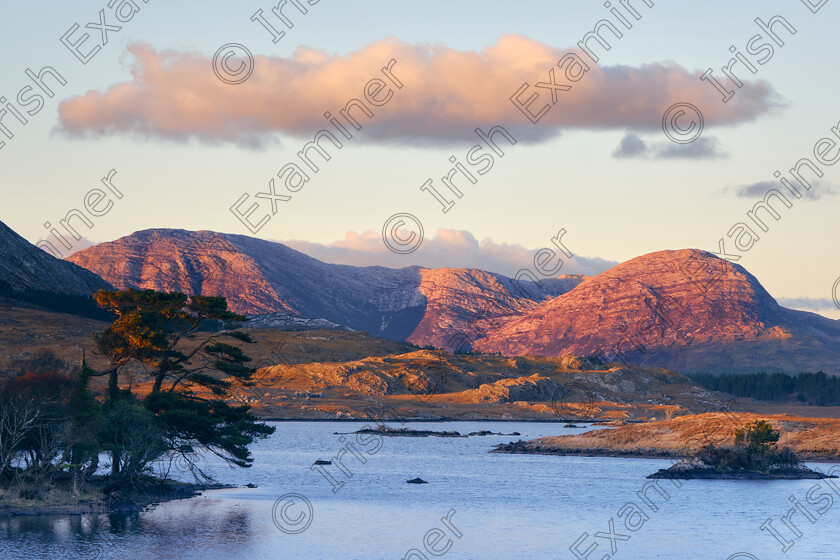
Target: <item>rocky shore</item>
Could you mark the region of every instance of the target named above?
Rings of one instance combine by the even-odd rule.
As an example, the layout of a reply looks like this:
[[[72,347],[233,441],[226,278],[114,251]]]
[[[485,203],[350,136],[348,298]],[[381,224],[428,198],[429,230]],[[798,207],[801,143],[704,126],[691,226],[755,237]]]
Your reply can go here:
[[[685,460],[667,469],[661,469],[645,478],[652,479],[683,479],[687,480],[696,479],[731,480],[777,480],[781,479],[788,480],[838,478],[836,475],[826,474],[812,470],[802,465],[793,466],[773,467],[764,472],[760,472],[744,469],[723,469],[700,462]]]
[[[54,488],[45,492],[38,498],[29,499],[21,497],[21,488],[0,491],[0,517],[54,515],[117,514],[137,513],[164,502],[191,498],[201,495],[201,491],[229,488],[234,486],[217,484],[195,484],[169,481],[150,484],[137,492],[105,495],[105,481],[93,481],[85,491],[77,495],[64,488]],[[24,494],[31,493],[24,490]]]
[[[517,454],[534,454],[566,456],[609,457],[624,458],[628,457],[639,458],[668,458],[681,457],[676,453],[668,449],[646,448],[610,448],[588,447],[581,448],[573,447],[562,447],[548,444],[544,445],[537,440],[519,441],[495,445],[490,453]]]

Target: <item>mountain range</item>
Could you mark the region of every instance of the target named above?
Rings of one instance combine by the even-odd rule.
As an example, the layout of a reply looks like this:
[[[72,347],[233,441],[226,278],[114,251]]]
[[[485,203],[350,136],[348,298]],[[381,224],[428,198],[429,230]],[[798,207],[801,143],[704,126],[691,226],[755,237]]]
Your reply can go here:
[[[690,249],[658,252],[637,257],[594,277],[571,275],[545,279],[517,279],[477,269],[407,267],[399,269],[328,264],[278,243],[244,236],[203,231],[151,229],[82,250],[62,262],[44,253],[41,286],[87,293],[109,285],[119,289],[140,288],[226,296],[232,310],[258,318],[262,325],[283,324],[302,319],[318,320],[390,339],[460,351],[542,356],[595,355],[607,361],[690,372],[818,371],[840,374],[840,321],[781,307],[753,276],[742,267],[703,251]],[[17,255],[30,253],[32,247],[4,226],[0,231],[0,246],[8,248],[0,259],[0,271],[16,279]]]
[[[389,339],[406,340],[418,344],[444,344],[450,334],[468,326],[478,311],[492,299],[503,313],[521,313],[536,308],[539,302],[568,291],[580,281],[582,277],[561,277],[537,283],[526,279],[514,286],[511,278],[475,269],[425,269],[417,266],[398,269],[327,264],[278,243],[240,235],[222,234],[216,232],[153,229],[141,231],[109,243],[102,243],[68,257],[70,261],[96,273],[119,289],[140,288],[227,296],[231,310],[247,315],[282,313],[322,319]]]

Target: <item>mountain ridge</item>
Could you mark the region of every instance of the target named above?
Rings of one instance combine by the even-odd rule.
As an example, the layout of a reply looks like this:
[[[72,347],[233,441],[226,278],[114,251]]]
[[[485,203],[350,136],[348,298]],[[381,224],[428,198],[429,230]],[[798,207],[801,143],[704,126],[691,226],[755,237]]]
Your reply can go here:
[[[137,287],[227,296],[232,310],[246,314],[282,313],[323,320],[391,339],[455,351],[474,350],[512,355],[559,356],[563,354],[596,355],[615,361],[686,371],[826,371],[840,373],[840,323],[815,314],[782,308],[747,269],[697,249],[665,250],[636,257],[593,277],[567,276],[529,282],[478,269],[358,267],[325,263],[281,244],[240,235],[153,228],[75,253],[67,259],[95,272],[119,288]]]
[[[394,269],[379,266],[359,267],[324,263],[279,243],[238,235],[205,231],[191,232],[184,230],[148,229],[80,251],[68,257],[69,261],[96,272],[119,289],[140,288],[226,296],[231,310],[248,315],[258,315],[282,312],[314,319],[322,319],[379,336],[425,344],[442,342],[436,338],[413,333],[424,317],[428,297],[433,295],[428,287],[442,274],[416,266]],[[500,293],[495,286],[512,286],[512,280],[502,275],[474,269],[433,269],[437,271],[459,271],[448,273],[447,285],[459,293],[482,293],[505,300],[511,306],[525,306],[530,297],[545,299],[576,283],[574,279],[546,279],[540,287],[530,281],[519,282],[520,293]]]

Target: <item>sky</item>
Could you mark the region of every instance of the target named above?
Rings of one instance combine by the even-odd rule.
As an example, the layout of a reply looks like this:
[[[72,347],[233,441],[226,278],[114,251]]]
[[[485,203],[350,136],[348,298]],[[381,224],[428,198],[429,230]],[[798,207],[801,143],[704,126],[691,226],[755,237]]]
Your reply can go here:
[[[837,252],[833,245],[840,190],[840,170],[821,164],[822,176],[800,200],[788,194],[790,208],[774,202],[780,219],[764,216],[764,229],[746,216],[771,188],[784,189],[773,175],[779,169],[784,177],[801,158],[815,159],[814,145],[840,123],[836,66],[838,2],[812,0],[708,2],[626,0],[622,3],[554,1],[373,1],[298,0],[306,15],[289,3],[283,9],[291,29],[273,15],[271,2],[120,1],[115,4],[83,0],[71,4],[10,3],[4,7],[4,32],[0,37],[0,93],[28,122],[24,125],[8,108],[0,121],[14,137],[1,136],[2,221],[32,242],[49,237],[50,228],[87,201],[97,213],[78,233],[98,243],[150,228],[206,229],[281,241],[323,260],[352,264],[398,266],[474,266],[506,274],[533,265],[533,254],[564,229],[563,243],[575,256],[559,273],[594,274],[646,252],[691,247],[719,253],[721,242],[782,304],[840,319]],[[493,166],[468,164],[476,182],[454,175],[460,199],[440,181],[479,144],[476,127],[486,132],[501,124],[517,143],[493,136],[502,156],[485,144],[480,154],[491,154]],[[414,252],[392,253],[381,240],[384,225],[397,214],[409,214],[422,224],[425,239]],[[663,117],[671,106],[689,103],[703,115],[703,131],[692,142],[676,143],[663,132]],[[355,111],[361,131],[341,119],[350,140],[328,123],[351,99],[363,99],[368,82],[381,79],[370,120]],[[319,171],[306,167],[297,153],[324,128],[343,143],[340,150],[325,142],[332,159],[311,158]],[[225,83],[246,77],[234,72],[244,60],[235,56],[214,71],[213,56],[225,44],[242,44],[254,55],[250,75],[240,84]],[[25,70],[38,71],[52,66],[67,84],[43,79],[55,95],[23,106],[18,92],[39,93]],[[623,33],[620,39],[605,31],[609,51],[587,42],[596,62],[577,45],[604,18]],[[252,222],[268,217],[256,234],[230,211],[239,201],[241,212],[258,203]],[[277,173],[295,162],[310,178],[289,188]],[[672,135],[685,142],[693,117],[687,113],[670,120]],[[721,70],[737,53],[753,66],[754,74],[740,61],[732,69],[743,85],[738,88]],[[734,94],[725,104],[721,93],[700,76],[707,70]],[[447,212],[423,185],[428,181],[453,204]],[[90,56],[85,64],[66,46],[89,33],[79,51]],[[510,98],[526,102],[533,116],[548,107],[535,124]],[[766,32],[755,19],[769,22],[778,15],[796,30],[794,35],[779,20]],[[275,36],[251,17],[258,12],[275,26]],[[736,228],[739,222],[751,226],[753,239]],[[267,193],[274,178],[275,209]],[[838,151],[824,144],[826,161]]]

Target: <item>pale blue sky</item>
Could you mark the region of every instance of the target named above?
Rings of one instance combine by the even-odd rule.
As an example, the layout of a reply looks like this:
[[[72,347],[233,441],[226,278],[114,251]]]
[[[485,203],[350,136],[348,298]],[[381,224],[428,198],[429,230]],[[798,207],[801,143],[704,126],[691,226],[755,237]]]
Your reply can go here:
[[[703,135],[717,137],[728,158],[707,160],[614,159],[612,153],[627,130],[563,130],[556,139],[535,145],[517,145],[445,215],[418,188],[429,177],[439,177],[449,169],[448,155],[462,157],[471,144],[460,142],[438,148],[352,141],[258,234],[261,238],[332,243],[349,232],[380,231],[385,218],[397,212],[410,212],[422,219],[427,234],[439,228],[470,231],[475,237],[534,248],[545,246],[560,227],[567,229],[566,243],[577,255],[621,261],[655,250],[691,247],[717,251],[717,240],[757,202],[725,190],[772,179],[773,170],[787,169],[801,157],[810,156],[814,143],[840,121],[836,54],[840,48],[840,6],[829,2],[815,16],[799,1],[702,2],[658,1],[654,9],[632,0],[644,17],[600,61],[601,67],[672,61],[691,71],[726,65],[732,43],[741,49],[758,30],[753,19],[784,15],[798,30],[755,77],[769,82],[787,106],[779,113],[732,126],[708,126]],[[160,50],[197,51],[209,57],[224,43],[241,42],[255,54],[287,57],[300,45],[343,55],[390,36],[408,43],[438,43],[457,50],[479,50],[494,45],[502,34],[520,34],[561,50],[574,45],[600,19],[610,15],[600,2],[397,1],[319,2],[305,16],[292,14],[295,25],[279,43],[249,18],[259,7],[268,13],[270,2],[138,2],[142,10],[84,67],[58,41],[72,24],[95,21],[107,2],[82,0],[72,3],[8,3],[4,8],[4,32],[0,38],[0,95],[12,98],[27,81],[23,70],[52,64],[69,81],[24,128],[8,116],[2,120],[16,134],[1,151],[3,221],[33,242],[44,236],[43,222],[60,220],[112,167],[124,196],[87,236],[96,241],[110,240],[151,226],[247,233],[227,209],[244,192],[257,193],[308,138],[277,135],[277,142],[259,151],[226,144],[179,143],[121,135],[79,140],[56,133],[58,101],[128,80],[126,46],[143,41]],[[833,244],[840,197],[826,194],[817,200],[797,201],[740,261],[776,298],[829,298],[840,267]],[[825,166],[824,188],[840,185],[840,170]],[[649,144],[667,141],[655,128],[639,133]],[[422,257],[422,250],[406,257],[406,266]],[[837,318],[840,312],[826,309],[822,313]]]

